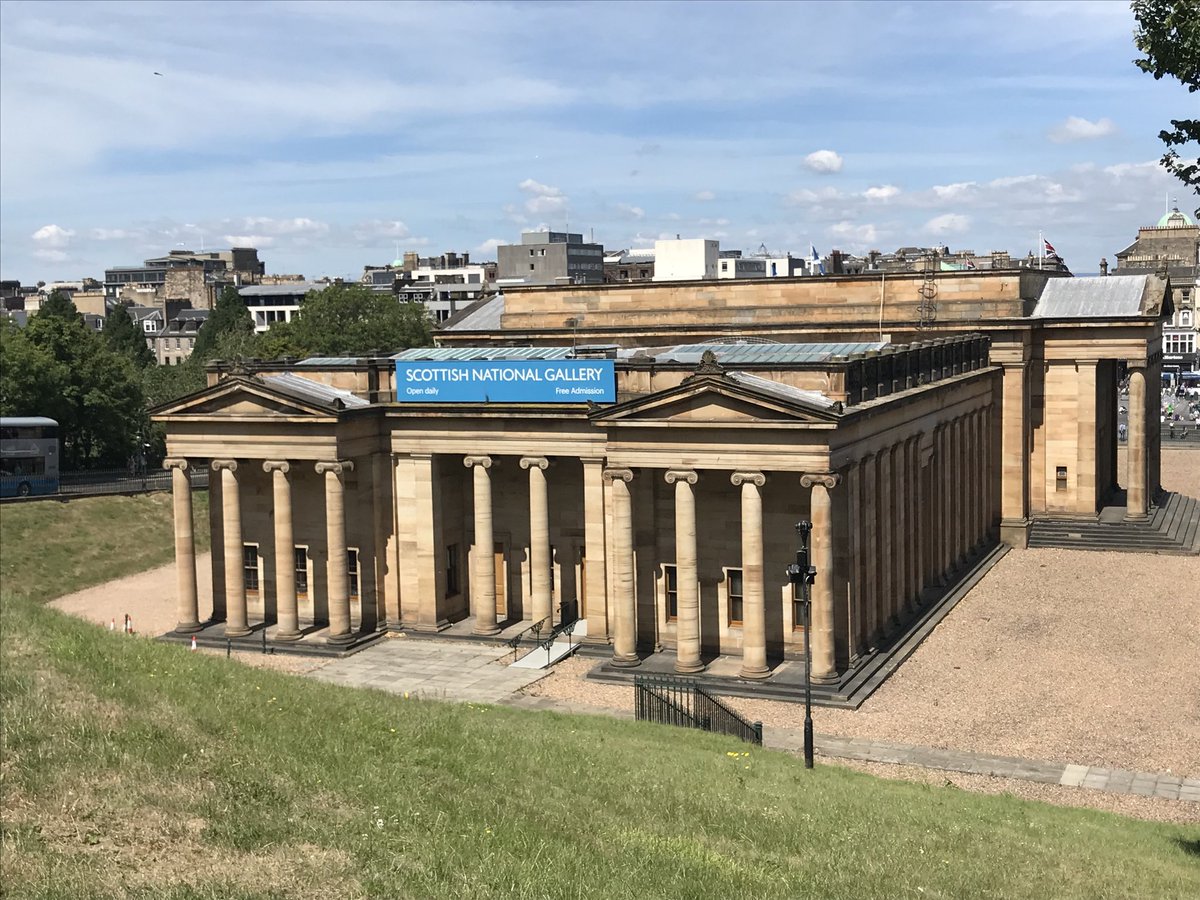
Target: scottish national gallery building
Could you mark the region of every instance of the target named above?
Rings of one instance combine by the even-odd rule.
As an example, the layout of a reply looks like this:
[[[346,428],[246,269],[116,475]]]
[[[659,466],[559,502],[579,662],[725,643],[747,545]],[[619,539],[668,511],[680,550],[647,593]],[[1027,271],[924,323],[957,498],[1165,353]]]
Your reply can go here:
[[[1115,506],[1132,526],[1149,521],[1159,497],[1158,395],[1162,321],[1172,312],[1170,282],[1154,275],[1073,278],[1016,269],[921,276],[870,276],[520,288],[481,302],[448,322],[438,332],[439,347],[371,357],[210,365],[208,388],[158,409],[174,471],[180,632],[219,628],[232,638],[265,629],[269,640],[354,645],[383,631],[505,633],[539,622],[578,622],[587,643],[611,655],[612,667],[634,667],[656,652],[682,674],[702,671],[715,658],[735,659],[742,679],[769,680],[777,664],[804,652],[801,607],[785,572],[797,551],[796,521],[811,521],[813,678],[832,685],[852,677],[1003,546],[1024,547],[1038,521],[1094,522]],[[206,466],[210,474],[213,619],[200,622],[188,475]],[[1129,384],[1128,465],[1117,467],[1118,384]]]

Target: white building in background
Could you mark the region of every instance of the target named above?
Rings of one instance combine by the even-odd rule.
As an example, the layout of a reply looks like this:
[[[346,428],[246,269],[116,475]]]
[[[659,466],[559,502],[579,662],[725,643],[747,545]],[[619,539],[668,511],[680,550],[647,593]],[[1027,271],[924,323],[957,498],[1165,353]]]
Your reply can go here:
[[[719,250],[719,242],[715,240],[701,239],[656,240],[654,250],[655,262],[654,281],[707,280],[715,280],[718,276]]]
[[[274,323],[282,321],[291,321],[299,309],[306,294],[314,290],[323,290],[329,285],[324,282],[299,282],[293,283],[262,285],[252,285],[239,288],[239,293],[253,317],[255,333],[265,333]]]
[[[767,272],[767,263],[761,258],[745,258],[740,257],[723,257],[719,259],[718,279],[748,279],[768,277]]]

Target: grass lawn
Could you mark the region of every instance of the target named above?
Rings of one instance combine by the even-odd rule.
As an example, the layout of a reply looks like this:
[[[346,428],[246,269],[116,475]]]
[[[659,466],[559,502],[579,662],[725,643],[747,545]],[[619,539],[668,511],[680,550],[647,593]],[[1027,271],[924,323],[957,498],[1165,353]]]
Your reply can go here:
[[[170,509],[144,497],[130,507],[165,523],[160,534],[121,566],[57,572],[34,562],[44,553],[69,561],[112,519],[93,524],[84,505],[34,504],[14,533],[7,508],[0,512],[0,563],[5,574],[0,609],[0,687],[4,732],[0,894],[16,897],[753,897],[1058,897],[1200,897],[1200,829],[1139,822],[1105,814],[889,781],[828,765],[807,773],[799,760],[709,735],[614,720],[418,701],[309,681],[106,631],[45,608],[48,597],[170,558]],[[61,528],[54,518],[69,512],[74,522]]]

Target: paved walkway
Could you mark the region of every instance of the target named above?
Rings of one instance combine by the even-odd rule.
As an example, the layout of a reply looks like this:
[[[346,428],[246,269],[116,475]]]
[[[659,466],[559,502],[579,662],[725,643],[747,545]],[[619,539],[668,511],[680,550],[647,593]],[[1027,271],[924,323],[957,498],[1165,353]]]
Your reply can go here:
[[[507,648],[481,643],[454,643],[442,641],[422,641],[396,638],[386,640],[349,657],[333,661],[312,672],[310,677],[346,686],[375,688],[395,693],[406,693],[429,699],[475,702],[500,703],[521,688],[546,676],[550,671],[510,668],[496,662],[512,655]]]
[[[815,735],[815,750],[821,756],[894,764],[1024,780],[1124,794],[1131,794],[1200,803],[1200,778],[1184,778],[1176,775],[1108,769],[934,748],[857,738]],[[631,718],[633,712],[566,703],[549,698],[514,695],[503,701],[504,705],[527,709],[569,713],[610,715],[620,718]],[[803,730],[764,726],[764,747],[798,753],[803,751]]]

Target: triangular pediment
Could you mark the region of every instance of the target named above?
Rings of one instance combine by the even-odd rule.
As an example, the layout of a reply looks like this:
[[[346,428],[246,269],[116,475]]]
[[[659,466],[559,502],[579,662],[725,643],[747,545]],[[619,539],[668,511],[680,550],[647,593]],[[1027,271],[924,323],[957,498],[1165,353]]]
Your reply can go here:
[[[692,379],[674,388],[630,400],[594,413],[592,419],[614,423],[665,422],[724,425],[772,422],[792,424],[829,424],[838,422],[838,413],[831,407],[819,406],[801,399],[775,396],[720,376]]]
[[[315,403],[307,403],[272,389],[257,379],[249,377],[231,377],[223,380],[217,384],[152,410],[155,417],[198,416],[221,418],[252,419],[270,418],[289,419],[300,417],[321,418],[335,417],[337,411]]]

